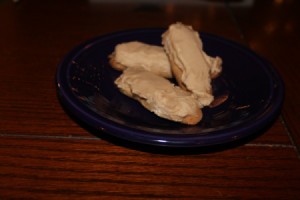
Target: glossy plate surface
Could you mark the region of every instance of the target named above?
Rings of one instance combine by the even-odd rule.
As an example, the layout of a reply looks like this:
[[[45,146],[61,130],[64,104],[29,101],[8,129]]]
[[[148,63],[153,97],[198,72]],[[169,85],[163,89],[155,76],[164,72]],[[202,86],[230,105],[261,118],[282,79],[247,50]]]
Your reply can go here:
[[[120,32],[98,37],[78,46],[71,51],[58,66],[56,77],[57,90],[62,104],[76,117],[93,128],[111,135],[128,141],[159,146],[180,147],[200,147],[228,143],[248,136],[263,128],[277,116],[283,100],[284,90],[282,81],[269,63],[250,50],[238,44],[220,37],[205,33],[199,33],[208,56],[220,56],[223,60],[223,73],[212,82],[215,99],[226,99],[223,103],[213,108],[207,108],[203,110],[204,116],[201,122],[194,126],[188,126],[162,119],[145,109],[137,102],[121,94],[114,84],[114,80],[121,74],[110,67],[107,56],[112,53],[116,44],[135,40],[156,45],[161,45],[161,34],[165,31],[161,29],[143,29]]]

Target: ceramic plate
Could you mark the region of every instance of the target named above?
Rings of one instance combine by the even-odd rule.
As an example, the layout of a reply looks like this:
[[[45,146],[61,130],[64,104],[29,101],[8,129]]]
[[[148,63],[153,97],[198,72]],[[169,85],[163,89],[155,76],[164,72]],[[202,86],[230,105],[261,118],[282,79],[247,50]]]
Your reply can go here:
[[[200,147],[228,143],[254,134],[268,124],[278,115],[283,99],[284,90],[282,81],[271,65],[265,60],[244,46],[217,36],[205,33],[200,33],[204,46],[204,50],[211,56],[220,56],[223,60],[223,73],[212,82],[213,92],[216,99],[224,99],[223,103],[212,108],[203,109],[204,117],[199,124],[191,126],[169,121],[158,117],[144,108],[137,102],[120,93],[114,84],[114,80],[121,74],[110,67],[107,56],[112,53],[117,44],[135,40],[156,45],[161,45],[161,34],[165,31],[161,29],[145,29],[120,32],[98,37],[86,42],[71,50],[58,67],[56,81],[59,97],[62,103],[70,113],[91,127],[105,133],[127,141],[159,146],[178,147]]]

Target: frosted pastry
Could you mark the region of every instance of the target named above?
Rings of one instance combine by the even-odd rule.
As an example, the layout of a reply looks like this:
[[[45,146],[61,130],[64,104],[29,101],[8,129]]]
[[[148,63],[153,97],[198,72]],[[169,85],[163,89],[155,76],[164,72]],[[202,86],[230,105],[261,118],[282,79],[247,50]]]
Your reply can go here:
[[[114,52],[110,56],[110,63],[112,67],[116,69],[121,71],[127,68],[135,67],[142,68],[148,71],[150,71],[156,74],[167,78],[171,78],[172,74],[170,64],[167,56],[163,48],[159,46],[151,45],[136,41],[131,42],[123,43],[116,45]]]
[[[212,94],[211,78],[211,65],[215,66],[220,66],[221,59],[220,58],[214,61],[211,60],[203,50],[203,45],[198,33],[192,29],[192,27],[180,23],[169,25],[169,29],[162,35],[162,43],[167,53],[171,65],[172,71],[179,85],[183,88],[187,90],[192,92],[196,97],[198,101],[200,108],[208,105],[212,102],[214,98]],[[216,67],[214,72],[212,74],[218,74],[218,68]]]
[[[128,96],[137,100],[146,108],[160,117],[174,121],[179,122],[186,124],[192,125],[196,124],[201,120],[202,116],[202,112],[199,107],[197,101],[190,92],[184,90],[179,87],[174,85],[167,79],[157,75],[151,72],[138,68],[129,68],[124,70],[120,77],[116,79],[115,83],[122,93]]]

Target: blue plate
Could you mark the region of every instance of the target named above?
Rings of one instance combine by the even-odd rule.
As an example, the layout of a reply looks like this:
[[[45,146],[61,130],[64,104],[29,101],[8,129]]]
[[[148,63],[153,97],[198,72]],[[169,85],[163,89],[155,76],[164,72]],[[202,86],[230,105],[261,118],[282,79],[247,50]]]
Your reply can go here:
[[[226,100],[216,107],[203,109],[204,117],[199,124],[191,126],[169,121],[158,117],[144,108],[137,102],[120,93],[114,84],[114,80],[121,74],[110,67],[107,56],[112,53],[116,44],[135,40],[156,45],[161,45],[161,34],[166,30],[160,29],[142,29],[115,33],[99,37],[86,42],[73,49],[63,60],[58,67],[56,77],[57,90],[62,103],[70,113],[91,127],[108,134],[128,141],[158,146],[177,147],[205,147],[213,145],[228,143],[252,135],[272,122],[278,114],[282,104],[284,93],[284,87],[281,79],[268,62],[247,48],[226,39],[206,33],[200,33],[204,46],[204,50],[211,56],[220,56],[223,60],[223,73],[212,82],[214,96],[218,99]]]

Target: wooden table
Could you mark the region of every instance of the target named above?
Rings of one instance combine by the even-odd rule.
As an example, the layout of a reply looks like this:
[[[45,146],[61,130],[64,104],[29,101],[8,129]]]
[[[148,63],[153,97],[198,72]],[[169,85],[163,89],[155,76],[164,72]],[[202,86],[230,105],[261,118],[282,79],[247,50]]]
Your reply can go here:
[[[253,0],[235,1],[160,1],[120,1],[121,3],[102,0],[45,1],[31,0],[22,0],[16,3],[8,0],[1,0],[0,5],[0,175],[0,199],[133,199],[242,199],[246,198],[269,199],[297,199],[300,195],[300,165],[299,156],[300,134],[300,67],[299,62],[300,40],[300,2],[295,0],[286,1],[276,0],[257,1]],[[229,148],[207,152],[196,151],[192,153],[159,152],[144,150],[107,139],[104,133],[99,133],[97,137],[88,129],[78,123],[62,109],[57,97],[55,83],[55,74],[58,64],[68,51],[80,43],[100,35],[133,28],[166,27],[177,20],[192,25],[195,29],[221,36],[247,46],[273,63],[285,82],[285,99],[281,114],[273,124],[257,137],[245,143]]]

